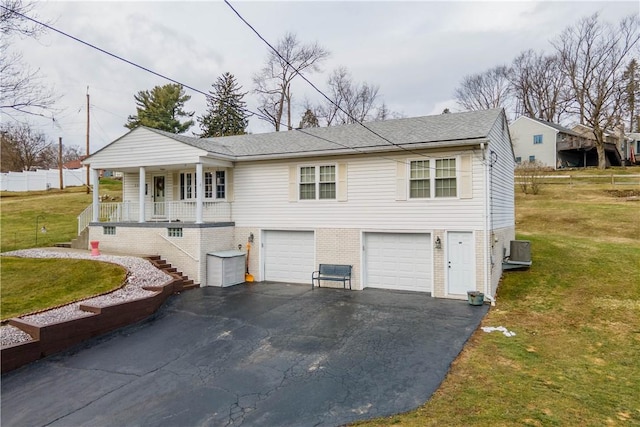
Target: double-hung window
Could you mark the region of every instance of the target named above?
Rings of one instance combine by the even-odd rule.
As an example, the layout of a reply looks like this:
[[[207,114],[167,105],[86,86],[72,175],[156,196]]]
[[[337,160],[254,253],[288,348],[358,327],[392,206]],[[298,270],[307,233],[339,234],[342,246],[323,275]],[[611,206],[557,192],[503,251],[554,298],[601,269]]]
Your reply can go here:
[[[543,135],[541,134],[536,134],[538,135],[533,135],[533,144],[542,144],[543,142]]]
[[[458,184],[457,179],[456,158],[447,158],[445,159],[434,159],[416,160],[410,162],[409,187],[409,195],[411,199],[438,198],[457,197],[457,190]]]
[[[336,165],[322,165],[318,166],[304,166],[299,168],[299,200],[314,200],[318,199],[323,200],[332,199],[336,199]]]
[[[226,193],[226,188],[225,171],[218,171],[212,172],[208,171],[204,173],[204,196],[205,200],[214,200],[225,199]],[[184,172],[180,174],[180,200],[193,200],[197,198],[196,181],[196,172]]]
[[[438,159],[434,162],[436,166],[435,171],[435,197],[457,197],[456,166],[456,160],[452,158],[453,159]]]
[[[430,198],[430,160],[421,160],[419,161],[412,161],[410,167],[410,198]]]

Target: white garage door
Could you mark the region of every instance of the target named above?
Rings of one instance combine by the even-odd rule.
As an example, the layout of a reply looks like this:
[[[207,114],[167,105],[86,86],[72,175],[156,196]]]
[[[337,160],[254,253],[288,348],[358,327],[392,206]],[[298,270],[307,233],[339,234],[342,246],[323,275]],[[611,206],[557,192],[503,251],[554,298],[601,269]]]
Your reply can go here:
[[[431,292],[431,272],[432,258],[430,234],[420,233],[364,233],[365,249],[364,257],[365,263],[365,287]]]
[[[310,283],[312,272],[317,269],[314,266],[314,233],[311,231],[265,231],[263,245],[265,265],[265,280],[272,281],[298,283]]]

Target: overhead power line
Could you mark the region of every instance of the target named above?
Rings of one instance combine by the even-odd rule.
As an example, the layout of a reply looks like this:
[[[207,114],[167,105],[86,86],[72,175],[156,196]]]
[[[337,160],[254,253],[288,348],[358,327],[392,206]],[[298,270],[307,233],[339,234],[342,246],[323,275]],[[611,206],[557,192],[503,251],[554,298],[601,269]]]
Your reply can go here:
[[[257,37],[261,40],[283,61],[290,67],[307,83],[317,92],[328,101],[348,117],[355,123],[363,127],[368,131],[390,144],[405,151],[418,155],[423,155],[412,150],[395,143],[364,124],[363,122],[357,119],[331,99],[302,73],[299,69],[294,66],[272,45],[234,8],[228,0],[224,0],[225,4],[237,15],[239,19],[255,33]]]
[[[1,4],[0,7],[27,20],[31,21],[65,37],[69,38],[93,49],[144,71],[193,91],[210,99],[210,94],[194,87],[183,83],[173,78],[120,56],[45,23],[16,11],[10,9]],[[356,119],[334,102],[293,66],[252,26],[239,14],[227,0],[224,1],[244,23],[272,50],[291,67],[295,70],[297,74],[315,90],[359,125],[383,140],[392,145],[403,150],[422,157],[430,157],[406,148],[391,141],[368,127],[360,121]],[[313,134],[300,128],[295,128],[295,131],[300,132],[311,137],[316,138],[359,153],[366,154],[373,154],[368,151],[354,147]],[[241,110],[247,113],[258,117],[264,120],[269,120],[266,115],[246,108],[241,108]],[[407,164],[407,161],[395,159],[378,154],[374,154],[376,157],[395,162]],[[284,122],[279,124],[285,126]]]

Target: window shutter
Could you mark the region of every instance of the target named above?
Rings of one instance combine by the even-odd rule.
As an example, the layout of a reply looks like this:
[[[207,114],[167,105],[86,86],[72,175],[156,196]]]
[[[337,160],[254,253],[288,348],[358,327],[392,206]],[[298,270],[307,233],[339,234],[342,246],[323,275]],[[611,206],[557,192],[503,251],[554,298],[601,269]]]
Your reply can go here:
[[[395,164],[397,165],[396,178],[396,201],[403,201],[407,200],[407,166],[405,161],[400,160]]]
[[[473,182],[472,159],[472,155],[462,155],[460,158],[460,184],[459,193],[461,199],[471,199],[473,196]]]
[[[233,168],[226,168],[225,171],[225,184],[226,186],[225,191],[226,199],[229,203],[230,202],[234,201],[234,187],[233,172]],[[214,186],[215,184],[215,179],[214,181]]]
[[[179,200],[179,193],[180,195],[179,189],[179,185],[180,183],[179,178],[179,174],[177,173],[173,173],[172,176],[172,188],[173,192],[172,193],[172,197],[174,201]]]
[[[298,198],[297,178],[297,166],[291,165],[289,168],[289,202],[296,202]]]
[[[337,197],[338,202],[344,202],[348,200],[348,186],[347,182],[348,168],[348,163],[338,163],[338,174]]]

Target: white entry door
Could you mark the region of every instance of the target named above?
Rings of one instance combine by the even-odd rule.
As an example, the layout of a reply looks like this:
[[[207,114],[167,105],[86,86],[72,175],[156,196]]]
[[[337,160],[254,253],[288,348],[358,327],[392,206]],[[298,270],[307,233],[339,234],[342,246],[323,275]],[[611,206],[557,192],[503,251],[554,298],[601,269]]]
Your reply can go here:
[[[297,283],[311,283],[311,278],[313,271],[317,269],[314,265],[315,252],[314,231],[270,231],[264,231],[262,249],[264,252],[264,262],[265,280],[270,281]]]
[[[447,235],[447,258],[448,280],[448,294],[459,295],[466,295],[466,291],[475,290],[475,257],[473,233],[469,232],[449,232]]]
[[[157,217],[165,217],[165,176],[153,176],[153,198],[154,204],[153,215]]]

